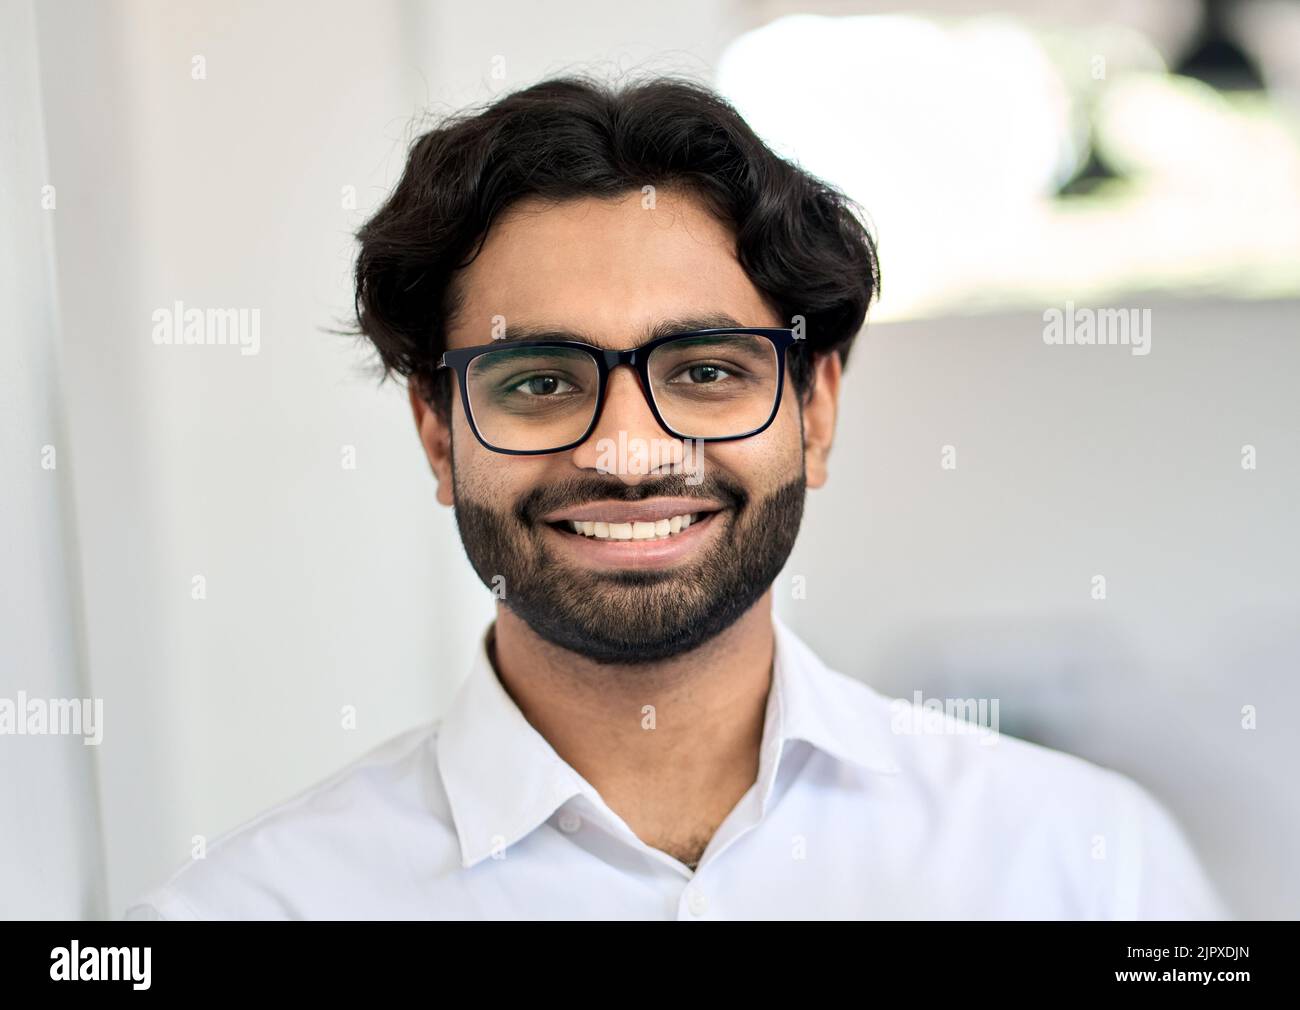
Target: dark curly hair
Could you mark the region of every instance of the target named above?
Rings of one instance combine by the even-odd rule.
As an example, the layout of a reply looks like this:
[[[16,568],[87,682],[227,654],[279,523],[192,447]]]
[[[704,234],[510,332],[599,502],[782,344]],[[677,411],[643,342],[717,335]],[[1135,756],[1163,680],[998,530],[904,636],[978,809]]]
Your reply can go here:
[[[558,200],[586,197],[619,197],[648,185],[684,187],[734,231],[739,264],[788,326],[795,315],[804,317],[806,346],[814,353],[837,352],[844,363],[879,288],[879,267],[874,240],[850,200],[838,190],[778,156],[763,143],[732,106],[706,86],[687,79],[659,76],[618,87],[583,75],[551,79],[500,98],[484,108],[457,113],[414,141],[401,179],[385,203],[356,233],[361,246],[355,266],[356,330],[374,344],[386,375],[399,374],[416,383],[421,395],[446,417],[452,393],[447,371],[435,368],[463,296],[454,274],[474,260],[495,217],[526,196]],[[790,380],[803,397],[810,387],[810,369],[802,354],[790,356]]]

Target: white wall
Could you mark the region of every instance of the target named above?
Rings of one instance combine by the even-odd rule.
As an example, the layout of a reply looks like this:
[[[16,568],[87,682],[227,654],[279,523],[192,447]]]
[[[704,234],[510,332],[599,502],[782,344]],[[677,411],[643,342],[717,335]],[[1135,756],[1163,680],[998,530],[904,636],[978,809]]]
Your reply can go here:
[[[88,697],[83,665],[70,447],[59,374],[58,321],[51,241],[51,220],[58,207],[58,192],[50,192],[32,5],[26,0],[0,0],[0,250],[0,322],[6,335],[6,362],[0,387],[0,675],[0,699],[15,707],[16,725],[27,727],[27,703]],[[0,735],[0,919],[73,919],[96,915],[102,905],[103,890],[93,747],[75,735],[6,735]]]
[[[251,3],[164,5],[139,1],[41,6],[40,50],[52,180],[59,186],[55,230],[76,515],[90,685],[105,700],[109,732],[98,752],[110,915],[188,858],[192,835],[215,836],[405,727],[434,718],[450,698],[491,606],[464,559],[450,514],[438,505],[398,387],[377,387],[348,341],[325,333],[350,307],[351,235],[401,172],[411,116],[427,106],[438,112],[579,64],[706,71],[729,32],[739,29],[736,5],[680,2],[629,12],[606,4]],[[1120,349],[1045,348],[1035,315],[870,328],[849,369],[831,487],[815,493],[790,573],[806,574],[809,598],[780,605],[832,662],[890,691],[1001,696],[1005,730],[1017,729],[1134,772],[1173,806],[1240,911],[1295,914],[1300,886],[1283,853],[1296,850],[1296,798],[1283,790],[1297,752],[1281,735],[1296,657],[1297,551],[1289,520],[1296,495],[1295,304],[1161,306],[1152,355],[1139,361]],[[261,309],[261,353],[246,357],[233,347],[156,347],[150,314],[179,298],[191,306]],[[1241,442],[1259,446],[1260,470],[1245,475],[1237,461]],[[1107,573],[1111,597],[1094,604],[1087,579]],[[1246,736],[1238,711],[1257,703],[1260,729]],[[942,444],[958,446],[959,470],[939,469]],[[357,729],[340,728],[341,706],[357,706]],[[192,56],[205,57],[207,80],[191,79]],[[339,206],[345,185],[357,187],[357,209]],[[356,470],[342,468],[342,447],[355,446]],[[193,576],[206,578],[206,599],[192,598]]]

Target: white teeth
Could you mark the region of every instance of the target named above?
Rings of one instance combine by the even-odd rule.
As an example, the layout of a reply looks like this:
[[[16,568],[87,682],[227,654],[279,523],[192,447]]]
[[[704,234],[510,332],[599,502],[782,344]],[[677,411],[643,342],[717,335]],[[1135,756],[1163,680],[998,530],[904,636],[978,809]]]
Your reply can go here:
[[[685,530],[703,514],[700,513],[681,515],[654,521],[641,521],[625,523],[609,523],[598,521],[566,520],[567,525],[574,533],[602,540],[656,540],[665,538]]]

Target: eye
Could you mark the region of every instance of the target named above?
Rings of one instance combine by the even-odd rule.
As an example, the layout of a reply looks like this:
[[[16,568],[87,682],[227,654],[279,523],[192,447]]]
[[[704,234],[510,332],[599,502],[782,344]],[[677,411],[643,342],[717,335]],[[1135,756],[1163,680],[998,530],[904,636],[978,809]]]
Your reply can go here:
[[[519,392],[529,398],[544,398],[567,392],[575,391],[577,387],[558,376],[550,375],[534,375],[518,381],[507,388],[507,392]]]
[[[682,376],[689,376],[689,380],[684,384],[699,385],[715,383],[732,374],[718,364],[701,363],[692,365],[682,370],[670,381],[675,382],[682,381]]]

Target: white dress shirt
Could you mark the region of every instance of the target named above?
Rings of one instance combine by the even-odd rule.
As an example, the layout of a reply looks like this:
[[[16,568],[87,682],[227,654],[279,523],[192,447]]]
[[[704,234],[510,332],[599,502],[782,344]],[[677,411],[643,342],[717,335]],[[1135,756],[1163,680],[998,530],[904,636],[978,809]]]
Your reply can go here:
[[[127,918],[200,919],[820,919],[1017,918],[1044,919],[1223,918],[1227,914],[1175,822],[1145,791],[1123,776],[1074,757],[1006,736],[975,735],[946,715],[941,724],[828,667],[774,614],[776,648],[756,781],[718,828],[695,870],[643,842],[528,722],[500,683],[486,653],[484,633],[471,670],[444,719],[385,742],[329,779],[213,841],[204,859],[191,861],[127,912]]]

